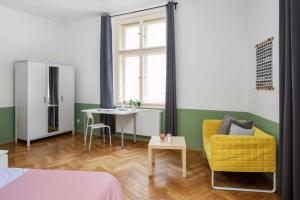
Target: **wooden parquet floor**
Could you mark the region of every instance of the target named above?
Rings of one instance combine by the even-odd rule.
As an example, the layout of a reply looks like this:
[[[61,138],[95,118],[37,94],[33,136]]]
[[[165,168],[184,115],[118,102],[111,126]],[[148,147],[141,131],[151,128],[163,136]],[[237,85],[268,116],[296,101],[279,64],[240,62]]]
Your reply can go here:
[[[107,141],[105,145],[100,138],[94,137],[91,151],[87,151],[83,145],[83,138],[81,134],[72,135],[68,133],[63,135],[58,136],[33,142],[29,149],[24,141],[17,144],[9,144],[0,146],[0,149],[5,149],[9,150],[9,167],[16,167],[42,169],[57,169],[74,170],[97,171],[105,171],[111,173],[118,179],[122,186],[125,194],[125,199],[135,200],[162,199],[167,199],[184,200],[188,199],[195,200],[279,200],[278,194],[268,194],[212,190],[210,184],[210,170],[206,160],[199,151],[187,150],[187,177],[182,179],[180,153],[175,151],[157,151],[156,156],[156,162],[154,168],[154,176],[149,178],[147,172],[147,143],[138,141],[136,145],[130,140],[125,141],[125,149],[119,148],[120,140],[114,137],[111,149]],[[258,174],[245,174],[223,173],[216,176],[216,184],[220,185],[252,187],[270,188],[271,184],[262,176]]]

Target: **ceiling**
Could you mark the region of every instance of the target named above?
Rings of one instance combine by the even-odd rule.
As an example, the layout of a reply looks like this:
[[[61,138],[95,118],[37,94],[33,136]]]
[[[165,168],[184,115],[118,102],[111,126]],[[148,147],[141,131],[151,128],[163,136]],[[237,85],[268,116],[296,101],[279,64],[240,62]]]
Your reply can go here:
[[[165,0],[0,0],[0,5],[4,6],[21,11],[34,15],[38,16],[52,20],[66,23],[67,22],[98,16],[103,12],[114,13],[118,13],[151,6],[159,4],[167,1]]]

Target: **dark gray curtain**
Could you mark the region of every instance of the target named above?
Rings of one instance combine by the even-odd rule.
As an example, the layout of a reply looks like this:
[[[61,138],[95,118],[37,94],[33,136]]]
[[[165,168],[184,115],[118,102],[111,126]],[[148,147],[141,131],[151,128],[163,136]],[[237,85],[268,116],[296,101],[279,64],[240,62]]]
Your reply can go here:
[[[173,135],[177,135],[177,129],[176,98],[176,74],[175,51],[175,41],[174,18],[174,10],[175,6],[174,2],[169,2],[166,7],[167,19],[167,59],[167,63],[166,70],[167,68],[166,79],[166,92],[165,115],[165,131],[166,133],[170,133]]]
[[[114,107],[113,102],[113,72],[112,49],[112,33],[111,20],[110,16],[106,15],[102,16],[101,17],[101,33],[100,56],[100,102],[101,108],[112,108]],[[106,124],[110,126],[113,134],[115,131],[115,117],[112,115],[101,115],[100,120],[101,122]]]
[[[280,157],[279,161],[280,175],[280,185],[282,200],[300,200],[300,0],[280,0],[280,54],[280,130]]]

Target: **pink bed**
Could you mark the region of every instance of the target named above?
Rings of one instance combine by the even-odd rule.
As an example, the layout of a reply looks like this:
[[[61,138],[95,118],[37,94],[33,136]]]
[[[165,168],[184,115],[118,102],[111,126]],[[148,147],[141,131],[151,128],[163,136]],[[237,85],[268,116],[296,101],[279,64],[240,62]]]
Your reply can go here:
[[[121,186],[114,176],[103,172],[86,172],[74,171],[52,170],[36,170],[14,169],[0,169],[0,199],[3,200],[123,200],[123,194]]]

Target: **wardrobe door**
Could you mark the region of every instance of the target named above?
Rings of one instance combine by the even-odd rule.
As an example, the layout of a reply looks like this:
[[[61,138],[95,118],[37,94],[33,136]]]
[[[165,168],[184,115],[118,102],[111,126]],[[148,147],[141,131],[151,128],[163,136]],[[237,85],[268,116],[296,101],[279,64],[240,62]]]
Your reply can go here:
[[[40,138],[48,134],[47,128],[48,122],[48,115],[47,92],[47,69],[46,64],[37,62],[28,62],[28,131],[29,139],[35,139]]]
[[[59,71],[59,94],[60,98],[59,99],[59,130],[62,131],[73,131],[74,129],[74,69],[72,66],[66,65],[61,65]]]

